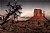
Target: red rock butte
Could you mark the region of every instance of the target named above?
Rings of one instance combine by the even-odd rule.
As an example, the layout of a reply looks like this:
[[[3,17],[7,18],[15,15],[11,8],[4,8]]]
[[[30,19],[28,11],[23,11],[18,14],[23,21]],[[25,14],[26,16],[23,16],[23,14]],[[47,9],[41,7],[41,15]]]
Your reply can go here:
[[[45,16],[44,10],[43,12],[41,9],[34,9],[34,14],[33,12],[34,16],[33,16],[28,20],[35,21],[47,21],[47,18]]]

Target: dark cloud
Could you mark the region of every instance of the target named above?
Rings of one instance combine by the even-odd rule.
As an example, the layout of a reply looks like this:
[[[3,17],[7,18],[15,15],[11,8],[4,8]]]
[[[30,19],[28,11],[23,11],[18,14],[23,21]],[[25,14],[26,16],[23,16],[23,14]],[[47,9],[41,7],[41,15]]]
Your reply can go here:
[[[50,0],[19,0],[17,1],[28,2],[50,2]]]
[[[50,0],[16,0],[17,2],[21,2],[25,4],[30,3],[44,3],[42,2],[46,3],[50,3]],[[0,8],[2,6],[3,7],[9,3],[7,2],[14,2],[14,0],[0,0]]]
[[[50,0],[15,0],[18,2],[47,2],[45,3],[50,2]],[[14,2],[14,0],[0,0],[0,4],[4,4],[8,2]]]
[[[50,2],[50,0],[18,0],[16,1],[25,2]],[[12,2],[14,0],[0,0],[1,1],[5,2],[10,1]]]

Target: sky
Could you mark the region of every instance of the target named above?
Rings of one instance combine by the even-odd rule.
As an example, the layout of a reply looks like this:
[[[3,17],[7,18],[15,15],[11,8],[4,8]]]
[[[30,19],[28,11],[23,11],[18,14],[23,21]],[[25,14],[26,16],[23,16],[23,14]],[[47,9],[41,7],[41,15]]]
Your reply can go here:
[[[18,2],[16,3],[22,5],[21,8],[22,6],[22,10],[19,10],[22,12],[21,16],[24,17],[32,17],[34,13],[34,9],[41,9],[45,11],[45,14],[46,18],[50,19],[50,0],[15,0]],[[6,14],[5,10],[9,8],[6,6],[7,5],[9,1],[10,1],[12,5],[14,1],[13,0],[0,0],[0,14],[5,15]]]

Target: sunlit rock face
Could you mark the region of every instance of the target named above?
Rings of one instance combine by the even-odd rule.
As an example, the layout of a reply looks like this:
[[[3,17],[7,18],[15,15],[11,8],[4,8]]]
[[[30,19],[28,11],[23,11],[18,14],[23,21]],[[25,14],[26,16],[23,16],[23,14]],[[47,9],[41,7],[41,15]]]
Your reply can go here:
[[[29,20],[36,21],[47,21],[47,17],[46,19],[45,15],[44,11],[40,10],[42,9],[34,9],[34,16],[29,19]]]

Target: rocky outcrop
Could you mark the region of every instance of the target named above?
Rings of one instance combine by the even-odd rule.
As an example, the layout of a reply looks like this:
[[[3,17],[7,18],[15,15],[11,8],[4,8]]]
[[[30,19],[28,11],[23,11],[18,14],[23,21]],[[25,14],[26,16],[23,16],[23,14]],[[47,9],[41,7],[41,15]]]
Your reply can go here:
[[[34,9],[34,16],[33,16],[28,20],[37,21],[47,21],[47,18],[45,16],[44,11],[43,11],[40,9]]]

